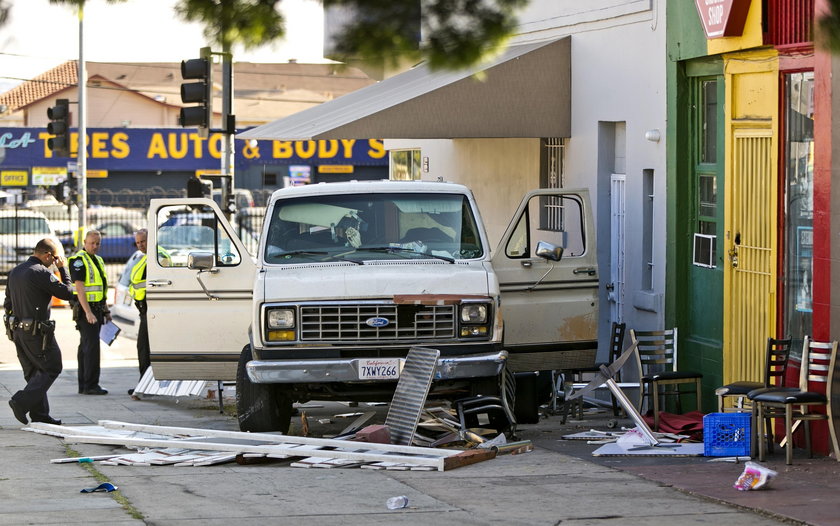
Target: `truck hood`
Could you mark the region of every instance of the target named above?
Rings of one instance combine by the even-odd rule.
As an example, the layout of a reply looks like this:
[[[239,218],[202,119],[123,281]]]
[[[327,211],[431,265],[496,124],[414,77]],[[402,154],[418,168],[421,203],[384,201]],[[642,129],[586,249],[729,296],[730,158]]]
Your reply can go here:
[[[338,300],[372,298],[388,298],[396,295],[417,294],[435,294],[485,296],[489,294],[488,272],[482,262],[473,262],[465,264],[433,263],[401,263],[389,264],[379,262],[375,264],[357,265],[338,265],[334,264],[269,267],[259,273],[257,279],[262,281],[264,300],[299,301]]]

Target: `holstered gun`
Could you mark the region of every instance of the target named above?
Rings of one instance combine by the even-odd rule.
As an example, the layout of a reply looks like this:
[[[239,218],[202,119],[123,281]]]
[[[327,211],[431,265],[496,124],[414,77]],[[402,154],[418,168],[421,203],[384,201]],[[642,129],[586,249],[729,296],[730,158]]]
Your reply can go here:
[[[4,314],[4,324],[7,336],[10,341],[13,341],[13,332],[15,321],[15,317],[10,314]]]
[[[40,331],[42,335],[42,352],[45,352],[50,342],[50,340],[55,331],[55,321],[51,320],[45,321],[40,321],[36,324]]]

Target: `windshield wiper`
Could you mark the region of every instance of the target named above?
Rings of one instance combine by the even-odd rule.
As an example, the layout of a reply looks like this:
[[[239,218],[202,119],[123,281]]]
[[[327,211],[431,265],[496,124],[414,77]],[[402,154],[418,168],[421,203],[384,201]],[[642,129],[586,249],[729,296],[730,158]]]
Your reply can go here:
[[[329,259],[344,261],[353,263],[358,265],[362,265],[365,263],[348,258],[343,255],[335,254],[331,254],[326,251],[298,250],[293,250],[295,251],[284,252],[274,255],[272,259],[282,259],[288,256],[328,256]]]
[[[294,251],[282,252],[270,255],[272,260],[280,260],[284,259],[288,257],[299,256],[324,256],[328,254],[327,252],[323,251],[297,250],[292,250]]]
[[[387,247],[384,246],[380,247],[360,247],[356,250],[361,250],[375,252],[385,252],[390,253],[394,252],[414,254],[442,260],[454,264],[455,259],[450,257],[428,253],[401,247]]]
[[[331,259],[349,262],[353,263],[357,265],[364,265],[364,262],[353,259],[346,257],[346,255],[342,254],[337,254],[333,255],[330,255]]]

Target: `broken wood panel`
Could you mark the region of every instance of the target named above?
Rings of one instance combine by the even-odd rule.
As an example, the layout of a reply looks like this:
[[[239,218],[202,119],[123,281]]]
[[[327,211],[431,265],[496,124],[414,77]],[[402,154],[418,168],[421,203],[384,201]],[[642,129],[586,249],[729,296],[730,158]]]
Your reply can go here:
[[[415,465],[424,465],[433,467],[440,471],[444,470],[444,462],[445,458],[457,455],[458,451],[438,451],[426,448],[430,453],[426,455],[415,455],[368,451],[362,452],[344,449],[329,450],[329,455],[334,458],[338,458],[367,461],[392,461]],[[284,445],[264,445],[230,444],[205,442],[179,441],[177,445],[201,450],[222,451],[236,454],[243,453],[256,453],[298,455],[301,451]],[[156,439],[132,439],[90,436],[68,436],[63,439],[68,443],[90,443],[110,445],[140,446],[153,447],[168,447],[172,445],[172,441]],[[348,442],[334,441],[338,443],[339,448],[347,448]],[[358,448],[358,443],[352,443],[353,449]]]
[[[266,433],[251,433],[234,431],[216,430],[180,427],[147,425],[113,421],[103,420],[98,424],[108,429],[120,429],[134,431],[138,431],[167,436],[194,436],[239,439],[268,442],[275,445],[283,444],[288,445],[315,445],[323,447],[333,447],[346,448],[351,447],[346,440],[315,438]],[[365,450],[416,455],[447,457],[457,453],[457,451],[390,444],[364,443]]]

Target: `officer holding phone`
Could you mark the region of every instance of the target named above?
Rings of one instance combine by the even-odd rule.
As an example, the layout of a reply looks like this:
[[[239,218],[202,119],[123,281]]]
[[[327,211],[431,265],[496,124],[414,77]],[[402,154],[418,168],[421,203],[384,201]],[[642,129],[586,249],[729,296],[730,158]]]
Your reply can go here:
[[[8,402],[16,418],[23,424],[28,424],[27,413],[32,421],[61,425],[61,421],[50,416],[47,392],[62,370],[61,352],[54,335],[55,324],[50,319],[50,305],[53,297],[65,300],[72,300],[74,290],[58,245],[50,239],[42,239],[36,245],[30,258],[12,270],[8,277],[4,305],[7,334],[16,346],[17,354],[27,383],[24,389],[17,391]],[[59,269],[60,280],[48,268],[54,264]]]

